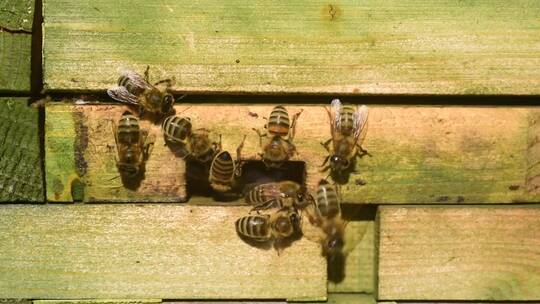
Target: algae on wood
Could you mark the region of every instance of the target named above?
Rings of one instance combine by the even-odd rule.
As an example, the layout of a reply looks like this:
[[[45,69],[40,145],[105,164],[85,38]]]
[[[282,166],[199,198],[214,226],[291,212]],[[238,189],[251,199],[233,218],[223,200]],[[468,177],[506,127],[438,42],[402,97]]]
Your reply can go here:
[[[44,187],[42,177],[42,161],[40,153],[38,119],[38,110],[27,105],[27,98],[0,98],[0,202],[43,202],[44,198]]]
[[[30,88],[31,58],[31,35],[33,18],[34,0],[2,0],[0,4],[0,92],[28,92]]]
[[[184,161],[173,154],[164,144],[164,140],[159,125],[153,125],[149,121],[141,120],[140,124],[143,129],[148,129],[156,138],[152,152],[146,164],[145,176],[140,185],[132,185],[125,188],[116,166],[117,153],[112,122],[117,123],[126,108],[122,106],[103,105],[99,106],[80,106],[65,104],[59,105],[51,105],[46,108],[46,133],[45,148],[46,152],[47,192],[48,200],[64,202],[69,201],[104,202],[181,202],[185,200],[185,196]]]
[[[103,90],[116,82],[118,67],[126,66],[141,71],[149,64],[156,79],[176,77],[176,90],[195,92],[251,93],[256,92],[280,93],[369,94],[540,94],[540,5],[537,0],[427,1],[419,0],[397,1],[361,1],[348,0],[336,2],[306,0],[291,2],[237,2],[209,0],[195,2],[170,0],[156,2],[143,0],[130,1],[88,0],[44,0],[44,40],[45,88],[51,90]]]
[[[540,210],[538,206],[422,207],[394,207],[387,206],[379,208],[378,300],[474,300],[497,301],[540,300]]]
[[[370,204],[469,204],[535,202],[540,200],[540,193],[532,186],[539,183],[531,177],[531,160],[540,157],[538,149],[533,148],[537,137],[530,135],[538,128],[531,124],[531,118],[539,115],[540,109],[532,107],[451,107],[429,106],[375,106],[370,106],[369,126],[364,146],[372,155],[360,159],[347,184],[342,187],[344,202]],[[175,158],[162,141],[162,133],[158,126],[151,127],[158,141],[147,165],[149,169],[167,163],[178,162],[176,170],[165,172],[143,182],[150,188],[149,192],[131,192],[122,188],[120,180],[109,180],[117,174],[114,162],[115,151],[110,119],[117,119],[125,107],[117,105],[74,106],[68,105],[52,105],[47,108],[46,154],[48,199],[59,201],[71,200],[69,184],[76,172],[74,150],[81,151],[88,171],[81,179],[86,182],[85,201],[170,200],[169,192],[162,194],[168,182],[179,187],[174,197],[184,198],[183,162]],[[259,159],[259,140],[252,128],[263,128],[265,121],[263,117],[269,115],[273,105],[208,104],[180,104],[175,106],[178,114],[191,117],[195,128],[209,128],[215,136],[221,133],[224,150],[234,151],[244,135],[248,135],[243,150],[243,157],[248,160]],[[308,189],[314,190],[319,180],[328,174],[320,172],[319,167],[327,153],[319,143],[330,137],[328,118],[322,105],[296,105],[286,105],[290,114],[304,110],[299,119],[295,141],[299,153],[292,159],[306,162]],[[73,124],[72,113],[83,113],[89,140],[85,150],[75,143],[78,139],[73,126],[62,126],[67,123]],[[157,182],[161,182],[160,191],[151,190]],[[287,103],[282,99],[276,99],[276,103]]]
[[[294,243],[279,255],[272,249],[266,250],[248,245],[237,236],[234,225],[235,219],[248,214],[249,207],[197,207],[183,205],[100,205],[85,204],[81,205],[12,205],[0,207],[0,247],[4,251],[0,256],[0,293],[3,297],[43,299],[123,299],[127,298],[172,299],[283,299],[324,300],[326,296],[326,264],[320,253],[318,245],[304,238]]]

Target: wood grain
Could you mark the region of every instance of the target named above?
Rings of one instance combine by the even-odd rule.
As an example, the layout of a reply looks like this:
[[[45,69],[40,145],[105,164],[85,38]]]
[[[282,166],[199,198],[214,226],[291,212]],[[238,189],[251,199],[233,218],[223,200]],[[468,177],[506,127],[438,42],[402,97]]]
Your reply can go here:
[[[186,196],[185,185],[185,164],[183,160],[175,156],[164,144],[164,139],[161,135],[161,127],[144,120],[140,122],[142,128],[155,135],[156,139],[151,156],[146,163],[145,177],[138,187],[125,187],[116,167],[117,150],[115,144],[112,122],[117,123],[123,113],[127,108],[120,106],[93,106],[57,105],[46,108],[46,133],[45,148],[46,152],[47,194],[49,201],[64,201],[81,200],[87,202],[183,202]]]
[[[32,31],[34,12],[34,0],[5,0],[0,3],[0,27],[5,31],[21,31],[30,32]]]
[[[294,243],[278,256],[275,250],[265,250],[253,247],[243,242],[236,234],[233,221],[249,212],[247,207],[203,207],[172,205],[123,205],[50,205],[46,206],[14,205],[0,207],[0,248],[4,248],[0,260],[0,296],[8,298],[64,299],[259,299],[324,300],[326,296],[326,264],[320,253],[318,245],[304,238]]]
[[[158,4],[151,1],[65,0],[45,0],[43,4],[45,17],[44,30],[45,87],[49,90],[103,90],[116,82],[118,67],[126,66],[141,71],[149,64],[156,79],[176,77],[175,90],[206,93],[292,93],[357,94],[458,94],[470,95],[519,94],[540,94],[540,7],[535,0],[488,0],[469,2],[412,0],[406,1],[362,1],[346,0],[335,2],[306,0],[292,3],[255,3],[208,0],[198,2],[167,0]]]
[[[364,146],[373,156],[360,159],[347,184],[342,187],[344,203],[376,204],[471,204],[535,202],[540,200],[540,193],[532,185],[540,184],[537,179],[531,179],[538,166],[531,166],[531,160],[540,159],[540,150],[535,148],[537,125],[531,123],[531,119],[539,115],[540,109],[533,107],[451,107],[429,106],[390,106],[372,105],[370,109],[369,126]],[[46,150],[48,200],[71,201],[69,184],[76,172],[74,150],[82,151],[87,165],[86,177],[79,177],[86,184],[84,201],[138,200],[171,201],[171,191],[175,200],[185,197],[182,179],[183,164],[158,142],[163,140],[158,126],[151,127],[158,140],[148,164],[148,178],[143,182],[150,190],[129,191],[122,188],[119,180],[109,180],[117,175],[114,163],[114,142],[109,119],[118,119],[124,107],[104,105],[94,106],[52,105],[47,108]],[[214,135],[222,134],[223,148],[233,152],[246,134],[247,136],[242,156],[247,160],[256,160],[260,148],[257,136],[252,128],[262,128],[265,123],[263,117],[269,115],[273,105],[205,104],[179,104],[175,111],[191,118],[196,126],[210,129]],[[295,141],[299,154],[292,159],[306,162],[307,184],[310,190],[314,190],[319,180],[327,176],[318,169],[327,153],[319,143],[330,138],[328,120],[322,105],[286,105],[290,114],[304,110],[299,120]],[[88,129],[88,144],[86,148],[73,145],[77,136],[72,117],[73,112],[83,113]],[[153,174],[152,167],[174,162],[178,169]],[[285,99],[276,99],[276,103],[288,103]],[[175,191],[165,190],[174,186],[179,188]],[[159,180],[160,189],[153,189]]]
[[[539,206],[441,207],[396,207],[384,206],[379,211],[378,300],[478,300],[495,301],[540,300],[540,210]]]
[[[8,202],[15,203],[35,203],[44,201],[44,191],[42,167],[42,161],[40,150],[38,119],[38,110],[27,105],[27,98],[15,97],[17,98],[0,98],[0,203],[4,203]]]
[[[31,36],[28,34],[17,34],[0,31],[0,66],[2,67],[0,70],[0,92],[10,92],[27,93],[30,91],[31,55]]]

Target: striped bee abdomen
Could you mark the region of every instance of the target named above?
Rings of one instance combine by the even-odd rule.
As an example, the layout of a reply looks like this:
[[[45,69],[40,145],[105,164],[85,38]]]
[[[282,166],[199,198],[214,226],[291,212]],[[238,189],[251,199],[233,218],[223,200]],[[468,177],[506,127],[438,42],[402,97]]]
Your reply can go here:
[[[355,108],[347,105],[342,107],[340,115],[340,122],[341,126],[340,130],[342,135],[351,135],[354,131],[354,116]]]
[[[238,219],[235,223],[237,233],[241,235],[252,239],[258,241],[267,241],[270,237],[270,233],[268,223],[268,216],[254,215],[256,216],[246,216]]]
[[[326,218],[331,219],[339,215],[340,215],[340,205],[337,193],[334,187],[333,187],[324,180],[319,183],[317,194],[317,200],[316,198],[317,207],[321,215]]]
[[[131,144],[138,143],[140,138],[140,129],[139,122],[138,118],[128,111],[127,111],[122,114],[121,120],[120,118],[117,129],[118,141],[123,144]]]
[[[290,121],[288,113],[286,109],[282,106],[277,106],[273,108],[273,109],[270,115],[267,126],[268,132],[272,135],[283,136],[287,136],[289,132],[290,125]]]
[[[192,132],[192,125],[190,119],[185,117],[171,116],[167,116],[164,120],[162,124],[162,129],[164,133],[167,140],[174,142],[184,143]]]
[[[132,94],[137,96],[141,94],[144,90],[138,86],[132,83],[132,82],[129,77],[125,75],[121,75],[118,80],[118,85],[121,86],[125,87],[129,93],[130,92]]]
[[[246,203],[250,204],[251,205],[255,205],[267,202],[267,201],[276,198],[265,193],[265,184],[262,185],[260,185],[253,188],[248,192],[247,193],[245,197]]]
[[[210,170],[210,181],[216,181],[220,182],[225,183],[229,182],[233,177],[235,169],[234,161],[228,151],[223,151],[216,155],[212,162]]]

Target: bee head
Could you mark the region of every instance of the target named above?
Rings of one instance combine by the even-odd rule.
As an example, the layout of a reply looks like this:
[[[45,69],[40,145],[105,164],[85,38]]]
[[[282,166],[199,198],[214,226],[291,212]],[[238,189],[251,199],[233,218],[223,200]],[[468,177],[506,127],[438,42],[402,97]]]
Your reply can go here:
[[[341,157],[337,155],[332,155],[330,158],[330,165],[332,169],[336,171],[340,171],[348,168],[350,164],[350,163],[348,160]]]
[[[334,235],[329,235],[328,238],[327,237],[323,246],[323,254],[328,257],[333,257],[341,253],[344,245],[343,237],[342,239],[341,235],[336,234],[332,234]]]
[[[161,108],[162,113],[166,114],[172,111],[172,109],[174,102],[174,98],[172,94],[168,93],[166,93],[163,97],[161,105],[162,105]]]

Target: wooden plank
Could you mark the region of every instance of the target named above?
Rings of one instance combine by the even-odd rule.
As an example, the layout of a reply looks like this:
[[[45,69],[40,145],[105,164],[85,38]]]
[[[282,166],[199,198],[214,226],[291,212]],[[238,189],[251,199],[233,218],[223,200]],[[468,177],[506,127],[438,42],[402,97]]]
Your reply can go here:
[[[27,106],[27,98],[0,98],[0,202],[44,202],[44,196],[42,166],[42,162],[40,153],[38,119],[38,113],[37,109]]]
[[[31,35],[33,19],[34,4],[34,0],[5,0],[0,3],[0,67],[0,92],[29,92],[30,88],[31,56]]]
[[[20,31],[31,32],[32,30],[34,14],[34,0],[5,0],[0,3],[0,27],[5,31]]]
[[[375,288],[374,264],[375,260],[374,255],[374,221],[351,221],[347,226],[345,233],[345,246],[344,251],[346,258],[343,265],[335,265],[329,264],[329,279],[328,286],[329,292],[342,293],[373,293]]]
[[[0,69],[0,92],[29,92],[30,88],[31,58],[31,35],[25,34],[17,34],[0,31],[0,65],[3,69]]]
[[[394,207],[387,206],[379,208],[378,300],[476,300],[497,301],[540,300],[540,218],[540,210],[539,205],[510,207],[508,206],[460,207]]]
[[[162,303],[162,299],[98,299],[100,300],[92,299],[82,299],[78,300],[35,300],[31,302],[34,304],[158,304]]]
[[[46,108],[46,138],[45,142],[47,182],[47,199],[51,201],[63,201],[82,200],[88,202],[124,202],[128,201],[139,202],[181,202],[185,200],[185,164],[183,160],[176,157],[164,144],[164,140],[159,126],[143,120],[141,122],[141,127],[156,135],[156,139],[150,159],[146,163],[145,177],[138,187],[124,187],[116,167],[115,158],[117,154],[112,124],[113,119],[116,124],[126,108],[119,106],[88,106],[54,105]]]
[[[540,94],[540,6],[537,0],[488,0],[469,2],[414,0],[404,1],[364,1],[344,0],[333,3],[321,0],[284,3],[251,3],[208,0],[198,2],[169,0],[156,3],[143,0],[131,1],[86,0],[82,1],[60,0],[44,0],[44,45],[45,81],[47,90],[103,90],[116,82],[118,67],[127,66],[140,71],[151,64],[154,78],[177,77],[176,90],[193,92],[250,93],[413,94]]]
[[[237,236],[233,221],[249,212],[249,207],[202,207],[175,205],[101,205],[83,204],[79,205],[12,205],[0,207],[0,248],[4,248],[0,260],[0,295],[10,298],[58,299],[154,299],[269,299],[324,300],[326,296],[326,264],[320,253],[318,245],[304,238],[294,243],[279,256],[275,250],[265,250],[249,246]]]
[[[342,188],[344,201],[348,203],[380,204],[469,204],[531,202],[540,201],[540,172],[534,162],[540,158],[540,146],[536,132],[540,123],[540,109],[533,107],[451,107],[429,106],[385,106],[375,105],[370,107],[369,127],[364,146],[373,156],[358,160],[356,170]],[[130,192],[122,188],[120,180],[109,180],[116,175],[114,142],[109,119],[118,119],[124,108],[119,106],[79,106],[53,105],[47,108],[47,133],[46,146],[48,199],[55,201],[71,200],[69,185],[71,177],[77,176],[73,150],[79,150],[79,162],[87,164],[87,174],[80,179],[86,184],[84,201],[135,200],[171,201],[165,183],[170,182],[177,186],[183,185],[181,161],[173,158],[167,148],[163,146],[161,132],[158,126],[151,127],[158,140],[148,164],[148,178],[144,181],[150,190],[160,181],[160,190]],[[196,125],[210,129],[215,135],[222,134],[223,149],[234,151],[244,135],[248,135],[243,152],[244,159],[255,160],[260,149],[258,138],[251,128],[263,128],[265,116],[269,115],[273,105],[205,104],[182,104],[176,106],[176,111],[192,118]],[[327,175],[319,172],[319,167],[327,153],[319,143],[330,137],[327,114],[321,105],[287,105],[290,114],[304,109],[299,121],[295,141],[299,154],[292,159],[306,162],[308,187],[313,191],[318,181]],[[82,113],[88,133],[88,145],[73,147],[74,142],[86,142],[78,139],[72,121],[72,112]],[[177,169],[153,174],[152,167],[175,161]],[[175,199],[185,197],[182,186],[174,194]],[[276,102],[287,104],[287,99],[276,99]],[[258,118],[251,116],[249,112],[257,114]]]

